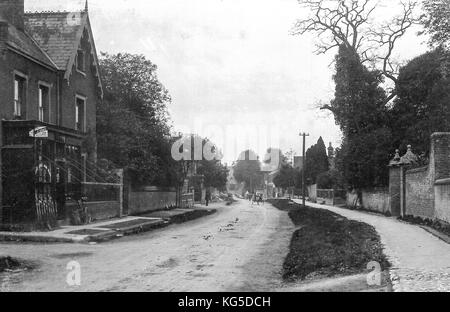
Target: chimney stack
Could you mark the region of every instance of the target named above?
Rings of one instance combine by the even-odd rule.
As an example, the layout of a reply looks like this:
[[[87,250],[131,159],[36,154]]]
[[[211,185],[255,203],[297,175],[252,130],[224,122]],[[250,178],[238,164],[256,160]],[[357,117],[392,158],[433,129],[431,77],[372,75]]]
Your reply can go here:
[[[24,30],[24,0],[0,0],[0,20],[6,21],[20,30]]]

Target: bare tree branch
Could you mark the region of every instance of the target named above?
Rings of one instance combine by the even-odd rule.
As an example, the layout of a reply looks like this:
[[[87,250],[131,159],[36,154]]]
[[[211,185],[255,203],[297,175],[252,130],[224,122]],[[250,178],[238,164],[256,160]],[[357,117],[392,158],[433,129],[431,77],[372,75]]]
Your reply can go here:
[[[376,30],[370,19],[378,4],[376,0],[299,0],[300,4],[312,13],[308,18],[296,22],[292,30],[293,35],[303,35],[307,33],[314,33],[319,39],[315,53],[323,54],[337,47],[344,46],[359,55],[361,64],[370,63],[381,71],[383,75],[395,84],[397,83],[399,66],[392,61],[392,56],[397,43],[413,25],[420,20],[414,16],[417,5],[417,0],[405,0],[401,2],[403,12]],[[395,87],[387,98],[386,104],[395,97]],[[326,105],[324,109],[330,109]]]

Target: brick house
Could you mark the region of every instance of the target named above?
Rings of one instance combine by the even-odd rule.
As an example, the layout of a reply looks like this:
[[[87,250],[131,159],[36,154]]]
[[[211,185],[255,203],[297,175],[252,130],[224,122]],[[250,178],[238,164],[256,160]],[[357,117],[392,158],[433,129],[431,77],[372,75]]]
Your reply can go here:
[[[2,180],[1,189],[0,224],[45,225],[51,222],[67,218],[66,205],[66,196],[75,194],[78,186],[86,179],[86,163],[96,163],[96,106],[103,97],[101,80],[99,75],[97,55],[87,8],[80,12],[48,12],[24,13],[24,0],[0,0],[0,118],[1,174]]]

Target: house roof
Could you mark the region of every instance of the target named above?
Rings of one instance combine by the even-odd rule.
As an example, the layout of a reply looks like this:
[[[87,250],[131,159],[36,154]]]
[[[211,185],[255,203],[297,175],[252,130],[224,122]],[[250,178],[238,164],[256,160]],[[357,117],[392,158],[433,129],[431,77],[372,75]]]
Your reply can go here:
[[[98,70],[98,59],[91,27],[87,10],[78,12],[53,12],[49,11],[43,12],[25,13],[24,19],[26,32],[28,32],[56,65],[58,69],[65,72],[65,78],[69,80],[81,40],[85,31],[87,32],[88,38],[91,45],[91,50],[98,80],[99,87],[103,96],[102,84]]]
[[[25,26],[26,30],[38,43],[42,48],[53,60],[60,70],[66,70],[70,59],[75,50],[78,48],[79,40],[77,40],[84,27],[84,21],[87,14],[86,12],[71,13],[67,12],[41,12],[31,13],[27,12],[25,15]]]
[[[31,36],[24,32],[19,30],[13,25],[9,24],[8,27],[8,36],[7,45],[13,50],[28,57],[41,64],[55,70],[58,69],[56,65],[48,55],[43,51],[39,45]]]

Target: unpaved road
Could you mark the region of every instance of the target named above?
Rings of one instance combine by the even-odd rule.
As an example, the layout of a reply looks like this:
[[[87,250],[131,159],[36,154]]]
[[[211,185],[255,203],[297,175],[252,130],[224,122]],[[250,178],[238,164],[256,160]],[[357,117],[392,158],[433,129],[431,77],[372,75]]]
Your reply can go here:
[[[173,225],[169,227],[140,235],[96,245],[58,244],[45,245],[35,244],[0,244],[0,256],[9,256],[37,262],[38,268],[30,272],[0,275],[0,291],[190,291],[276,291],[282,288],[281,276],[282,264],[287,254],[291,237],[295,229],[286,212],[280,211],[268,204],[261,206],[251,206],[245,201],[241,201],[229,207],[217,205],[213,207],[219,210],[216,214],[180,225]],[[66,277],[69,272],[66,267],[70,261],[78,261],[81,266],[81,286],[69,286],[66,281]]]

